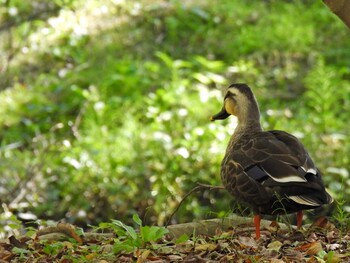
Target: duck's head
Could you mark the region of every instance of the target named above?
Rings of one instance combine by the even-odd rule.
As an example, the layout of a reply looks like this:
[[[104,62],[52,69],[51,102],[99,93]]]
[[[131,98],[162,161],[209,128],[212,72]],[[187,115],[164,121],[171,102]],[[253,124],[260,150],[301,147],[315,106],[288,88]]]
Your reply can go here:
[[[238,119],[257,118],[259,119],[259,112],[257,103],[254,95],[252,91],[248,85],[240,83],[236,83],[238,84],[233,84],[229,86],[225,94],[223,106],[220,112],[214,115],[210,119],[211,121],[220,120],[228,118],[230,115],[234,115],[238,117]]]

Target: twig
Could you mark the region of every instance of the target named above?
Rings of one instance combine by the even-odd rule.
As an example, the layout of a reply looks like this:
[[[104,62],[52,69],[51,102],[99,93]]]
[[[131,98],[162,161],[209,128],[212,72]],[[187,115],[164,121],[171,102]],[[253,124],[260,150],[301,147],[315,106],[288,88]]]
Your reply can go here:
[[[83,115],[84,114],[87,107],[87,102],[86,100],[80,109],[73,124],[71,128],[72,132],[72,133],[74,137],[79,139],[80,138],[79,127],[80,126]]]
[[[60,233],[68,237],[75,239],[78,243],[82,244],[83,243],[83,239],[75,232],[75,228],[73,225],[69,224],[62,223],[58,223],[57,226],[47,227],[43,229],[38,230],[36,235],[39,237],[45,235],[56,233]]]
[[[209,191],[215,189],[224,189],[224,187],[222,186],[216,186],[204,184],[198,183],[196,187],[195,187],[189,192],[184,196],[175,209],[170,216],[165,225],[165,227],[167,227],[172,219],[172,218],[178,210],[187,197],[193,193],[201,189],[209,189]]]

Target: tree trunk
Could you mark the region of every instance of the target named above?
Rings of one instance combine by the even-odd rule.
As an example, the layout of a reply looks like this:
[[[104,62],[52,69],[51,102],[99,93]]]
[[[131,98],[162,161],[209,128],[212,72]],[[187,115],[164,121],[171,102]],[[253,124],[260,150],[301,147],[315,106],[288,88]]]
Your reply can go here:
[[[350,1],[348,0],[323,0],[323,1],[335,15],[336,15],[346,24],[349,29],[350,27]]]

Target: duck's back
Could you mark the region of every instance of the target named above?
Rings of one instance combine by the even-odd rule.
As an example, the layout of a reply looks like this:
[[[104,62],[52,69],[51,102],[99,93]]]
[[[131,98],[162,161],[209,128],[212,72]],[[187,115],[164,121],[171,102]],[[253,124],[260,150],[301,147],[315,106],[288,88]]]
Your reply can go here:
[[[222,163],[221,176],[223,182],[227,189],[232,194],[239,200],[245,202],[251,206],[256,212],[268,214],[275,214],[283,211],[289,213],[304,209],[314,208],[331,202],[331,198],[325,190],[320,173],[302,144],[292,135],[282,131],[259,131],[251,134],[236,134],[232,137],[227,149],[225,157]]]

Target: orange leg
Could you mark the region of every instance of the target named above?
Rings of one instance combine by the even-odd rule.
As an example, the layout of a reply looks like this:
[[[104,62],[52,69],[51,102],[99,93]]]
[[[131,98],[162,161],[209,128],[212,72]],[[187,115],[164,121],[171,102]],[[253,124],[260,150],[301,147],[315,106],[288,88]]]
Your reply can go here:
[[[257,215],[254,216],[254,223],[255,227],[256,239],[260,239],[260,224],[261,216],[257,214]]]
[[[301,210],[302,211],[298,211],[297,214],[297,229],[300,229],[302,225],[303,215],[303,211]]]

